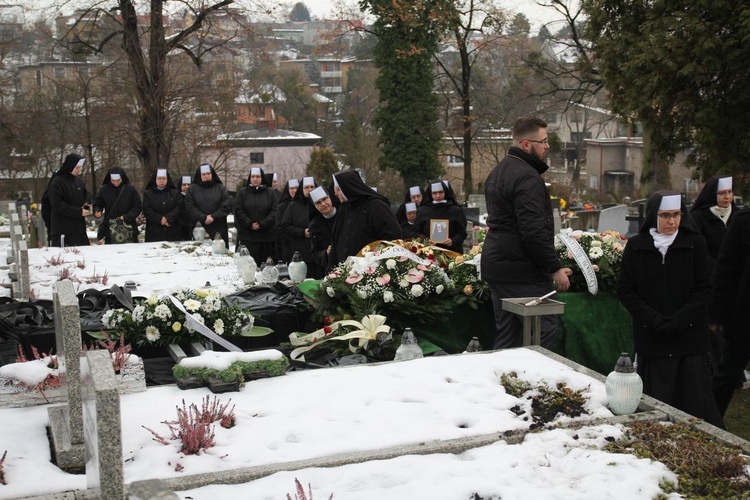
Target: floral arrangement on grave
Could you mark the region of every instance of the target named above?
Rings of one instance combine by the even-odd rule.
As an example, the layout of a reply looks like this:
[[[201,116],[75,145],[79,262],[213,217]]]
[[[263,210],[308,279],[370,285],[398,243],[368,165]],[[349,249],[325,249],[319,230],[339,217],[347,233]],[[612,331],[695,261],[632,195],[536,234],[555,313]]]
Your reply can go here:
[[[473,246],[467,254],[455,256],[449,264],[447,270],[456,294],[455,303],[459,304],[466,303],[475,310],[490,297],[489,285],[480,276],[481,248],[483,244]]]
[[[289,357],[294,361],[305,361],[305,353],[323,346],[341,355],[365,353],[376,358],[384,351],[384,347],[392,340],[391,328],[387,325],[385,316],[373,314],[363,316],[360,321],[348,320],[331,321],[329,317],[325,318],[323,327],[309,334],[294,332],[289,336],[290,342],[294,349]]]
[[[123,333],[128,341],[138,346],[155,346],[206,341],[204,337],[193,328],[186,319],[186,314],[167,296],[159,297],[154,295],[136,302],[132,312],[126,309],[111,309],[103,315],[102,322],[105,328]],[[249,313],[236,306],[228,305],[212,290],[200,289],[183,289],[175,291],[172,295],[187,313],[219,336],[247,334],[254,326],[254,317]]]
[[[318,316],[332,316],[344,318],[361,318],[373,312],[383,315],[396,324],[402,325],[427,318],[436,318],[450,309],[454,293],[453,284],[446,271],[452,257],[439,249],[414,242],[394,241],[379,241],[366,246],[359,257],[350,257],[331,271],[319,284],[315,299]]]
[[[600,233],[575,231],[569,235],[578,242],[588,258],[596,274],[599,290],[614,292],[619,278],[622,256],[626,242],[625,238],[615,231],[607,231]],[[556,251],[563,267],[570,267],[574,273],[570,278],[570,291],[587,291],[587,283],[580,266],[574,258],[573,254],[561,240],[556,236],[555,241]]]

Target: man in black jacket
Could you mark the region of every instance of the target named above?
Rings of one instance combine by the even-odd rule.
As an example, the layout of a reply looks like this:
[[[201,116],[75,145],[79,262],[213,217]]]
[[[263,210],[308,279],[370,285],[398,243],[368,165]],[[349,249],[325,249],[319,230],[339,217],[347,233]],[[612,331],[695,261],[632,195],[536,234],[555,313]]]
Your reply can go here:
[[[539,118],[525,117],[517,119],[512,129],[513,143],[507,155],[489,175],[485,184],[485,193],[488,216],[487,220],[488,230],[483,249],[481,264],[482,277],[490,285],[496,324],[496,336],[493,348],[498,349],[520,346],[522,339],[522,323],[520,318],[502,308],[502,299],[517,297],[538,297],[551,292],[555,284],[560,292],[568,289],[570,269],[562,268],[554,248],[554,227],[549,193],[541,175],[549,168],[544,161],[549,147],[545,122]],[[556,316],[543,316],[541,322],[541,345],[549,349],[552,345],[557,327]]]

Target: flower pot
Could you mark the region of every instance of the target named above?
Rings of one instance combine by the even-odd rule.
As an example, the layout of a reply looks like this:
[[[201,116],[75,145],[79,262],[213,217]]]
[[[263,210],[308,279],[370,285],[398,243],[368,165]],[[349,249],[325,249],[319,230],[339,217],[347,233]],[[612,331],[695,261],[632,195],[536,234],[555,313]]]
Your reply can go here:
[[[193,375],[183,378],[176,378],[176,384],[179,388],[183,390],[194,389],[203,387],[207,384],[201,380],[201,378],[195,375]]]
[[[208,387],[211,392],[215,394],[223,393],[228,392],[239,392],[241,380],[238,378],[232,381],[227,382],[218,377],[214,376],[210,376],[208,379]]]

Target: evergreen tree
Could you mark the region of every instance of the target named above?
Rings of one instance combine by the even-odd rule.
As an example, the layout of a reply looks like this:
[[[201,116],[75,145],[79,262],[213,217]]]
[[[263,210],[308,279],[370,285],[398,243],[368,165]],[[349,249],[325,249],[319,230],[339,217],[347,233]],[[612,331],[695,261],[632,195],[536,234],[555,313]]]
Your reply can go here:
[[[443,168],[438,158],[442,137],[438,124],[438,101],[433,89],[433,60],[438,48],[438,42],[448,24],[452,12],[450,0],[419,0],[412,2],[395,3],[388,0],[361,0],[360,7],[377,17],[372,29],[378,38],[374,51],[374,61],[380,71],[376,84],[379,91],[380,104],[373,122],[380,132],[380,142],[383,152],[378,166],[382,169],[393,168],[400,173],[407,185],[418,184],[442,174]]]
[[[327,188],[332,181],[332,177],[334,173],[338,172],[338,161],[333,150],[327,147],[315,147],[311,152],[309,161],[306,167],[306,174],[315,178],[317,183]]]
[[[311,20],[310,14],[308,9],[306,5],[302,2],[298,2],[294,4],[289,16],[289,21],[294,22],[310,22]]]
[[[727,0],[699,1],[655,0],[585,0],[582,5],[589,17],[588,34],[599,62],[599,70],[611,95],[613,109],[633,122],[642,121],[644,136],[644,161],[642,185],[651,190],[667,185],[668,177],[667,165],[680,150],[691,148],[689,162],[698,167],[704,178],[718,171],[733,173],[746,172],[750,159],[750,133],[746,127],[736,125],[747,123],[750,118],[750,93],[745,89],[750,76],[744,44],[750,36],[750,3]]]

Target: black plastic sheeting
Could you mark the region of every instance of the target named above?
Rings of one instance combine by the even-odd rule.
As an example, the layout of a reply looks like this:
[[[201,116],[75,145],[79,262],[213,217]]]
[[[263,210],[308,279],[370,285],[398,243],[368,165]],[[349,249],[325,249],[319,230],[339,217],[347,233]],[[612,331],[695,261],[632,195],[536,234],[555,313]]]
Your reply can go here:
[[[247,345],[237,345],[243,349],[276,346],[284,342],[288,342],[290,333],[297,331],[306,332],[311,331],[315,328],[311,323],[312,310],[301,291],[294,287],[287,286],[282,283],[276,283],[272,285],[262,285],[251,287],[241,292],[223,297],[228,305],[234,305],[251,312],[256,318],[256,325],[269,327],[275,332],[270,336],[256,338],[247,338]]]

